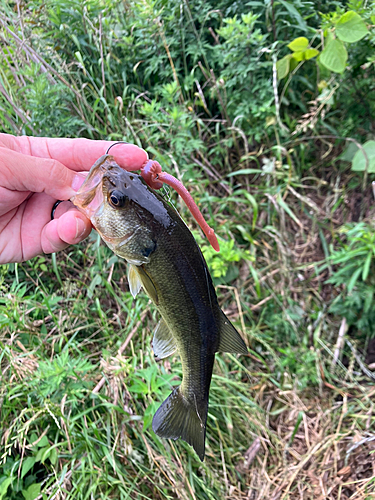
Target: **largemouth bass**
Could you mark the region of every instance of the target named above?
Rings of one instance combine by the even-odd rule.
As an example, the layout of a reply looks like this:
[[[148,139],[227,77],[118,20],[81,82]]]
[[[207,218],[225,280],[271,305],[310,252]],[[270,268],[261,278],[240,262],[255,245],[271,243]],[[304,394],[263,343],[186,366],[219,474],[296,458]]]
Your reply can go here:
[[[247,354],[247,348],[241,337],[220,308],[205,260],[191,233],[176,211],[165,202],[163,198],[146,185],[141,176],[125,171],[117,165],[112,156],[104,155],[92,167],[83,185],[71,201],[88,217],[105,242],[114,252],[129,263],[128,276],[131,293],[135,296],[142,286],[163,317],[155,330],[153,341],[154,354],[160,358],[165,358],[177,350],[181,358],[183,373],[183,381],[160,406],[153,419],[152,428],[158,436],[175,440],[181,438],[192,446],[202,461],[204,456],[209,393],[215,355],[218,351]]]

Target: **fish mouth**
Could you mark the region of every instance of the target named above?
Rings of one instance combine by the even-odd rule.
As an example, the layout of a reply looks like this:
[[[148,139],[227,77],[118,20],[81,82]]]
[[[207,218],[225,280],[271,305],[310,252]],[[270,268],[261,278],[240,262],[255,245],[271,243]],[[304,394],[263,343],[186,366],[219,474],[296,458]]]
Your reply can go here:
[[[104,199],[103,190],[103,178],[114,161],[113,157],[108,155],[104,155],[96,161],[94,165],[91,168],[85,180],[80,188],[74,196],[70,200],[75,206],[91,220],[103,206]]]

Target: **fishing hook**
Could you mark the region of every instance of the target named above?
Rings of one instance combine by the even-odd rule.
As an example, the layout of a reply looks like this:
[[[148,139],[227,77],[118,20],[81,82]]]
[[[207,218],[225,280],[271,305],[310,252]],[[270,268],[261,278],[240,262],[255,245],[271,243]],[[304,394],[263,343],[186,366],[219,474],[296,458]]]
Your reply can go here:
[[[55,212],[58,206],[64,201],[67,201],[65,200],[57,200],[54,204],[51,211],[51,220],[54,220]]]

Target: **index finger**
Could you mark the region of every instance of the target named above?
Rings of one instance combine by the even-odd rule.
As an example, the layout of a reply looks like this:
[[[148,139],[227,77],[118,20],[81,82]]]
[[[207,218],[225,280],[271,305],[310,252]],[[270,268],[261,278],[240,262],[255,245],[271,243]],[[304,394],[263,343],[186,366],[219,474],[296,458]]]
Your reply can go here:
[[[72,170],[78,171],[89,170],[95,161],[101,156],[105,154],[110,145],[117,141],[92,140],[83,138],[69,139],[71,138],[55,138],[20,136],[14,136],[0,133],[0,145],[17,152],[35,157],[55,159]],[[111,150],[111,155],[115,157],[116,162],[124,169],[139,170],[148,158],[147,152],[133,144],[119,144]]]

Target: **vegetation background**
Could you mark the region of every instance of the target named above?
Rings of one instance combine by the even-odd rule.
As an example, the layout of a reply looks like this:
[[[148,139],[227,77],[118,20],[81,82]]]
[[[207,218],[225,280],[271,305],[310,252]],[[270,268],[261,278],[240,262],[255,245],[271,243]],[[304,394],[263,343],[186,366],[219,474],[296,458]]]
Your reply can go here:
[[[10,2],[0,1],[0,121],[2,131],[15,134],[96,138],[128,141],[139,145],[187,185],[219,236],[222,251],[217,255],[202,237],[188,211],[173,191],[165,191],[193,230],[209,264],[222,307],[244,336],[249,347],[249,356],[218,355],[211,387],[206,459],[202,464],[187,444],[160,440],[150,428],[153,413],[182,375],[178,356],[156,363],[149,341],[158,318],[145,295],[133,300],[126,281],[126,266],[93,233],[85,243],[58,254],[0,267],[1,384],[0,389],[0,500],[105,499],[371,499],[375,494],[374,376],[375,372],[374,259],[375,255],[374,202],[371,185],[375,170],[375,3],[371,1],[234,0],[38,0]]]

